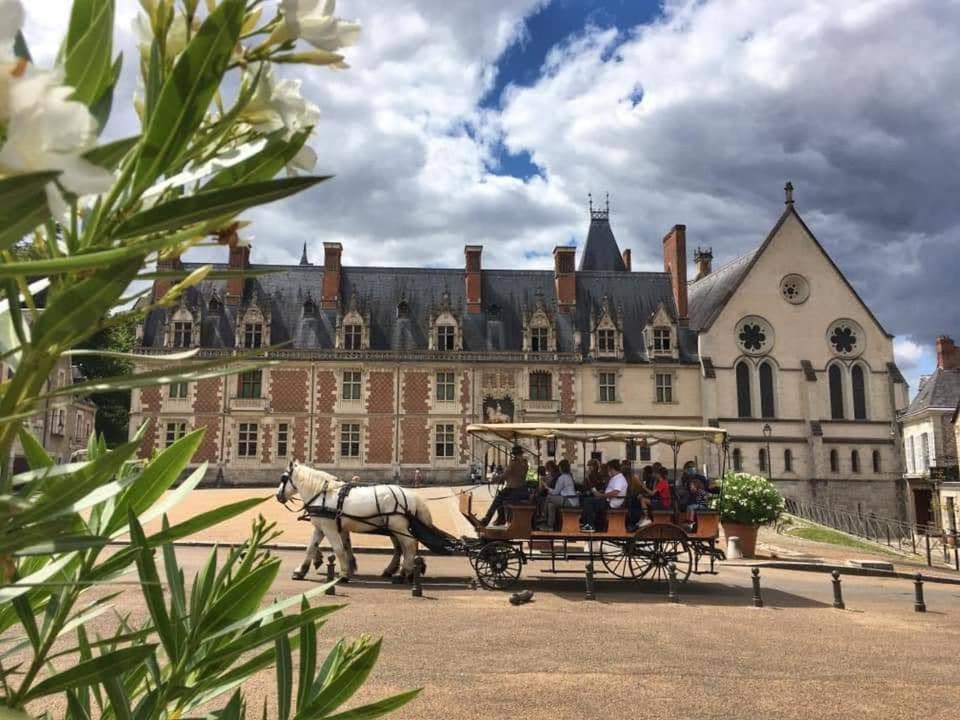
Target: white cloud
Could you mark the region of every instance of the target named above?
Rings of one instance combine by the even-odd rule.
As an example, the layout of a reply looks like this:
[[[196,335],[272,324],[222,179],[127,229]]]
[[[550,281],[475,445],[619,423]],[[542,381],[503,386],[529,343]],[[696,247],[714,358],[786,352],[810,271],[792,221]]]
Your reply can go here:
[[[919,365],[925,354],[929,353],[928,349],[906,337],[901,337],[894,340],[894,353],[895,359],[899,367],[905,372],[914,370]]]

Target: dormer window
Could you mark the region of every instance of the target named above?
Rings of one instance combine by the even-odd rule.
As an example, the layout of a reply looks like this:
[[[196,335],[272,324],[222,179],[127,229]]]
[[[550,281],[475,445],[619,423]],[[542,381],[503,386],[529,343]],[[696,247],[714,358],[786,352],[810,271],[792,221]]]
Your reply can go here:
[[[362,325],[352,323],[344,326],[344,348],[348,350],[358,350],[362,348]]]
[[[545,327],[533,327],[530,332],[530,350],[534,353],[539,353],[548,352],[549,329]]]
[[[436,328],[437,349],[443,351],[451,351],[455,349],[455,327],[451,325],[441,325]]]
[[[262,345],[263,327],[262,323],[253,322],[244,324],[244,348],[260,348]]]
[[[186,321],[175,321],[173,324],[173,347],[178,348],[187,348],[192,346],[192,336],[193,326],[192,322]]]
[[[653,348],[655,353],[669,353],[672,351],[671,332],[671,328],[667,327],[655,327],[653,330]]]
[[[304,316],[312,316],[316,315],[317,309],[315,302],[311,299],[307,298],[303,305],[303,312]]]
[[[597,348],[599,354],[616,354],[616,330],[608,328],[602,328],[597,331]]]
[[[397,319],[407,319],[409,316],[409,304],[405,300],[401,300],[397,306]]]
[[[210,314],[218,314],[222,312],[222,303],[216,296],[212,296],[209,301],[208,306],[208,310]]]

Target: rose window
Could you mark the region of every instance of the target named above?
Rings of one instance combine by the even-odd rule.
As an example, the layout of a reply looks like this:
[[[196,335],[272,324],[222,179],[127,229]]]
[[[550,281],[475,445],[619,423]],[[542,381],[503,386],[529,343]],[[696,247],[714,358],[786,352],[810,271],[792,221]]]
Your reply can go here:
[[[743,351],[749,354],[757,355],[769,352],[773,346],[774,336],[772,328],[767,321],[762,318],[754,316],[750,316],[743,319],[737,324],[735,332],[737,345]]]
[[[864,349],[863,329],[853,320],[836,320],[828,329],[827,338],[831,350],[837,355],[844,357],[853,357],[859,355]]]
[[[809,285],[803,276],[796,274],[789,274],[782,279],[780,285],[780,291],[783,298],[788,302],[792,304],[800,304],[806,301],[809,296]]]

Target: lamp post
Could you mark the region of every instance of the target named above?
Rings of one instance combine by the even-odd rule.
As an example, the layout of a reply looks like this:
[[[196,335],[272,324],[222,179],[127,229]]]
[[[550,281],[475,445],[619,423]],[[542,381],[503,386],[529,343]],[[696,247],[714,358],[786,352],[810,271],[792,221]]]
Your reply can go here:
[[[766,467],[768,476],[768,480],[772,480],[772,459],[770,449],[770,439],[772,435],[772,429],[769,423],[765,423],[762,429],[762,433],[766,443]]]

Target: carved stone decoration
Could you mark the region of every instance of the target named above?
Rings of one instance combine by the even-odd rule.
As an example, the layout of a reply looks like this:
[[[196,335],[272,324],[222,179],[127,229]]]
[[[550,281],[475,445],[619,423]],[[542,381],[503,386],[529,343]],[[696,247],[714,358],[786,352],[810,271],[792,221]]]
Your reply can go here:
[[[746,316],[739,321],[734,329],[736,345],[745,353],[751,355],[763,355],[769,353],[774,345],[775,336],[772,326],[764,318],[757,316]]]
[[[484,397],[483,406],[483,422],[488,423],[509,423],[513,422],[515,410],[514,401],[511,396],[507,395],[500,397],[496,397],[489,395]]]
[[[840,319],[833,322],[827,330],[827,340],[832,352],[839,357],[848,358],[858,357],[865,350],[865,340],[863,330],[859,324],[849,319]]]

